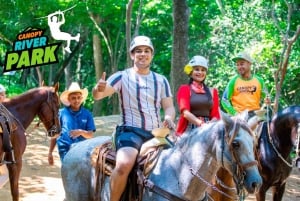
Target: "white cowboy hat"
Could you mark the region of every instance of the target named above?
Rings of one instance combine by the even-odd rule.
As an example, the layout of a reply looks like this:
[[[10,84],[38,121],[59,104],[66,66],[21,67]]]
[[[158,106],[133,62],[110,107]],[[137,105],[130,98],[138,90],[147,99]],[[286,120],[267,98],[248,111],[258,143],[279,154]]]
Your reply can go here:
[[[69,94],[78,92],[82,94],[82,101],[81,103],[85,101],[88,95],[88,91],[87,88],[81,89],[78,83],[76,82],[72,82],[68,89],[69,90],[64,91],[60,96],[60,99],[63,104],[67,106],[71,105],[70,104],[69,100],[68,99]]]

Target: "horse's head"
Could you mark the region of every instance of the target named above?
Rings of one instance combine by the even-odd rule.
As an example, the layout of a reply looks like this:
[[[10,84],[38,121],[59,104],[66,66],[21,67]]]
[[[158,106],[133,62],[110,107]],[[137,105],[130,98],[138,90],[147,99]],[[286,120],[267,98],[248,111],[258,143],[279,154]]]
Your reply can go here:
[[[260,176],[255,158],[254,149],[254,138],[251,130],[248,125],[246,121],[248,117],[247,111],[239,115],[234,117],[230,117],[224,113],[222,113],[222,119],[224,123],[225,129],[225,134],[223,138],[222,149],[222,161],[223,165],[232,175],[236,184],[238,191],[245,187],[249,193],[253,193],[258,190],[262,183],[262,179]]]
[[[40,112],[39,110],[38,116],[43,123],[47,130],[48,135],[49,137],[53,137],[58,134],[60,133],[61,129],[58,116],[59,106],[59,101],[58,90],[59,86],[57,82],[54,87],[45,87],[47,95],[46,96],[46,101],[44,101],[41,105]]]

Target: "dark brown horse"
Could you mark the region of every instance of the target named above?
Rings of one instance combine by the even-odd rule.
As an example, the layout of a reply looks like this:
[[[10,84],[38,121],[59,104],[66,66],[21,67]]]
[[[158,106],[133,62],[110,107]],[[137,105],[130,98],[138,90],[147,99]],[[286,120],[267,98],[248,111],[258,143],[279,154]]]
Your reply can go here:
[[[266,192],[272,187],[272,201],[281,201],[285,191],[286,181],[290,174],[293,166],[292,163],[291,154],[295,146],[300,146],[296,144],[298,135],[300,135],[299,131],[300,117],[300,106],[290,106],[275,115],[270,123],[264,122],[258,140],[256,148],[257,155],[257,159],[259,163],[259,167],[260,173],[263,179],[263,184],[256,196],[256,201],[264,201],[266,198]],[[208,193],[214,201],[230,201],[238,199],[237,196],[235,186],[231,176],[225,169],[219,169],[214,182],[215,187],[211,188]]]
[[[0,139],[0,164],[6,164],[8,169],[12,199],[15,201],[19,201],[19,191],[18,187],[20,174],[22,166],[22,156],[26,147],[26,138],[25,131],[37,115],[41,121],[42,121],[48,133],[48,137],[52,137],[60,132],[60,126],[58,116],[59,105],[58,90],[59,85],[57,84],[53,87],[47,87],[45,86],[29,90],[23,94],[4,101],[1,106],[0,111],[0,118],[6,120],[5,124],[1,123],[3,128]],[[9,139],[5,134],[4,130],[9,131]],[[5,125],[8,125],[6,129]]]

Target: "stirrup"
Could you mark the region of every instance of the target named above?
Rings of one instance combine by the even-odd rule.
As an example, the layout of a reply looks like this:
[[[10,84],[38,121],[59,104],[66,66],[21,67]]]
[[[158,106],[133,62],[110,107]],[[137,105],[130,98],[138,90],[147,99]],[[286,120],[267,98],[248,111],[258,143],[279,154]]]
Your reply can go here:
[[[2,158],[0,162],[0,165],[9,164],[15,164],[16,163],[14,154],[14,150],[12,149],[10,153],[12,154],[12,160],[11,161],[7,161],[6,162],[5,157],[7,153],[8,152],[4,152]]]

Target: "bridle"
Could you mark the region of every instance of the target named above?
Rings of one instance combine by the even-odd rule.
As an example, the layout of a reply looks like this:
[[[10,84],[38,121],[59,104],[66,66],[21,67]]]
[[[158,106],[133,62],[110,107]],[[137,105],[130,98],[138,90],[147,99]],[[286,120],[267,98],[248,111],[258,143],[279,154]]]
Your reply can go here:
[[[199,179],[208,186],[219,193],[233,200],[244,200],[245,198],[245,193],[243,189],[245,170],[249,167],[257,165],[258,163],[256,160],[243,164],[240,161],[235,150],[235,144],[234,140],[237,135],[240,128],[242,128],[245,130],[253,137],[252,131],[251,130],[247,125],[246,123],[242,124],[241,122],[237,122],[237,119],[235,119],[233,127],[229,132],[224,129],[222,136],[223,137],[222,142],[222,166],[225,167],[224,162],[224,157],[226,157],[228,161],[230,161],[232,167],[234,171],[233,172],[233,176],[235,184],[236,182],[236,186],[238,197],[238,198],[233,197],[220,190],[213,185],[210,181],[206,181],[203,177],[194,170],[190,168],[191,173]],[[225,145],[226,143],[229,148],[229,152],[231,156],[232,160],[229,160],[225,153]]]
[[[237,185],[237,189],[240,200],[244,200],[244,195],[243,186],[244,182],[245,170],[247,168],[258,164],[256,160],[243,164],[240,161],[235,150],[234,144],[234,140],[237,135],[240,128],[245,129],[253,138],[253,133],[246,123],[242,124],[236,120],[234,122],[233,129],[229,132],[224,130],[222,134],[223,139],[222,140],[222,166],[225,167],[224,165],[225,147],[225,142],[229,148],[230,153],[233,160],[227,160],[231,162],[231,165],[235,171],[233,176]],[[146,187],[159,194],[169,200],[183,201],[187,201],[186,199],[178,197],[171,193],[164,190],[157,186],[148,179],[142,176],[141,175],[145,187]],[[202,177],[197,171],[193,169],[188,160],[184,157],[182,157],[189,167],[191,174],[200,180],[208,186],[229,198],[234,200],[238,200],[223,192],[217,188],[211,183]],[[202,200],[209,200],[209,195],[206,194]],[[181,149],[180,150],[183,156],[184,155]]]
[[[231,165],[233,170],[233,179],[236,185],[237,193],[238,196],[240,200],[244,200],[245,196],[244,187],[243,189],[244,179],[245,174],[246,176],[245,170],[250,167],[253,166],[258,165],[258,163],[256,160],[243,164],[240,161],[235,150],[235,145],[236,147],[234,140],[240,128],[244,129],[248,133],[250,134],[252,139],[254,139],[254,136],[251,129],[248,127],[246,121],[243,125],[241,122],[237,122],[236,118],[232,130],[228,132],[228,131],[223,135],[222,152],[222,165],[224,168],[224,161],[223,157],[225,156],[224,150],[225,146],[225,142],[227,144],[229,148],[229,152],[233,161],[231,161]],[[253,151],[255,151],[255,147],[253,147]]]
[[[276,153],[277,155],[288,167],[293,168],[293,162],[288,162],[281,154],[276,147],[274,143],[273,139],[271,135],[271,131],[269,119],[269,117],[267,114],[267,132],[269,141],[273,149]],[[300,123],[298,123],[296,128],[297,128],[296,145],[295,149],[296,153],[296,156],[298,156],[300,152],[299,151],[300,135]],[[269,107],[267,107],[267,110],[269,110]],[[269,114],[269,111],[268,112]]]
[[[47,101],[42,103],[41,105],[41,109],[38,113],[39,120],[38,124],[42,121],[46,128],[46,126],[48,122],[51,122],[51,126],[50,127],[47,131],[49,137],[53,137],[60,132],[60,124],[58,118],[58,110],[54,109],[57,107],[53,104],[55,103],[54,99],[54,95],[52,95],[56,92],[52,92],[49,90],[47,90]],[[52,113],[52,118],[50,119],[45,118],[43,115],[43,110],[45,106],[44,106],[45,104]]]

